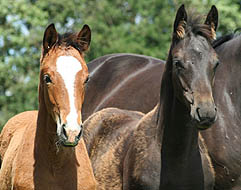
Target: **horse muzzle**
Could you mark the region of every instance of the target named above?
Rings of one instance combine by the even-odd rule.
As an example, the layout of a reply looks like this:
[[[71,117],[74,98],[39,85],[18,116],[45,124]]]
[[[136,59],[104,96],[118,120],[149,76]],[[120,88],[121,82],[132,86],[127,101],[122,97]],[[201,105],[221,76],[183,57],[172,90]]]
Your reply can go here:
[[[61,135],[60,133],[61,144],[64,146],[69,147],[73,147],[77,145],[82,135],[82,125],[81,125],[78,127],[72,128],[65,124],[62,125]]]
[[[217,109],[213,101],[209,101],[211,102],[204,102],[197,104],[193,103],[195,104],[191,106],[191,116],[193,120],[193,121],[196,125],[199,130],[203,130],[207,129],[216,121],[217,117]]]

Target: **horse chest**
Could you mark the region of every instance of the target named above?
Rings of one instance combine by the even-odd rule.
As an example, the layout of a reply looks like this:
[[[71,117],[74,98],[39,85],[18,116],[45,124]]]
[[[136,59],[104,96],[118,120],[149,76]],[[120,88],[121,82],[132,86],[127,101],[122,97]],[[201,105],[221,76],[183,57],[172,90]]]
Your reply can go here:
[[[61,171],[53,171],[53,169],[49,167],[47,167],[43,165],[35,165],[29,162],[28,161],[29,167],[28,168],[24,166],[16,168],[15,173],[13,180],[13,187],[20,190],[30,190],[34,189],[43,190],[62,190],[77,189],[78,186],[79,188],[78,181],[76,171],[71,170],[67,171],[59,170]]]

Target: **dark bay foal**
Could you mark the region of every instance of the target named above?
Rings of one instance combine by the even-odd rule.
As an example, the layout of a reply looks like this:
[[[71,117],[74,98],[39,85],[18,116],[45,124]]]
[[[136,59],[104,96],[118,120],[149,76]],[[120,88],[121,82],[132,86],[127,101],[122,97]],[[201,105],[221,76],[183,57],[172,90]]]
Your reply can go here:
[[[141,113],[111,108],[103,110],[92,115],[84,124],[85,130],[84,136],[92,163],[95,175],[101,189],[155,189],[190,190],[213,189],[213,169],[203,140],[199,135],[199,130],[204,130],[210,127],[216,121],[217,113],[212,94],[215,71],[218,65],[218,58],[211,44],[214,38],[218,20],[218,13],[215,6],[212,7],[204,23],[200,23],[200,18],[193,15],[187,15],[183,4],[177,12],[175,21],[172,41],[161,84],[161,91],[159,103],[153,110],[144,116]]]

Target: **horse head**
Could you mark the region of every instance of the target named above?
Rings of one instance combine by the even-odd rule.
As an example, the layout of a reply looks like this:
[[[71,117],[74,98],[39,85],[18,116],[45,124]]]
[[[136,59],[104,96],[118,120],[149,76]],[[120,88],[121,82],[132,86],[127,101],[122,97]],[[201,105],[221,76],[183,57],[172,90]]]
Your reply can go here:
[[[58,142],[65,146],[73,146],[77,145],[82,133],[82,123],[81,110],[84,99],[84,89],[85,84],[88,79],[88,69],[84,57],[84,52],[88,49],[91,39],[91,33],[90,28],[85,24],[79,33],[67,33],[63,35],[59,35],[56,30],[54,24],[52,24],[47,27],[44,34],[42,53],[40,63],[40,84],[39,89],[40,93],[39,102],[40,106],[44,106],[47,113],[52,117],[50,117],[55,123]]]
[[[212,91],[215,73],[215,71],[219,63],[217,55],[211,44],[211,43],[215,38],[215,33],[218,23],[218,12],[215,6],[212,7],[205,20],[204,24],[197,22],[201,18],[190,16],[189,18],[183,4],[177,12],[174,24],[174,28],[172,44],[169,56],[170,64],[170,69],[172,74],[172,78],[174,93],[179,101],[184,103],[189,111],[191,119],[196,125],[198,129],[205,129],[211,126],[217,118],[217,110],[214,101]]]

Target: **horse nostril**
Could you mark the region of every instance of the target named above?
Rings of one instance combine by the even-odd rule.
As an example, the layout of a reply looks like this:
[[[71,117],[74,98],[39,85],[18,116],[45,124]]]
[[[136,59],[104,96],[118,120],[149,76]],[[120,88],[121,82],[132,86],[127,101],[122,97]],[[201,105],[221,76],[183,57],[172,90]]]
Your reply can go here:
[[[201,117],[199,112],[200,108],[198,108],[200,107],[196,108],[196,110],[198,117],[199,121],[201,121]]]
[[[76,138],[78,141],[81,137],[83,132],[82,128],[83,128],[82,124],[80,127],[80,131],[77,137]]]
[[[212,117],[211,119],[210,117],[210,122],[212,122],[213,123],[216,119],[216,117]]]
[[[76,136],[76,140],[80,140],[80,139],[82,135],[82,131],[81,129],[77,137]]]
[[[65,128],[65,124],[63,124],[63,129],[62,127],[63,131],[63,134],[66,139],[67,139],[67,134]]]

